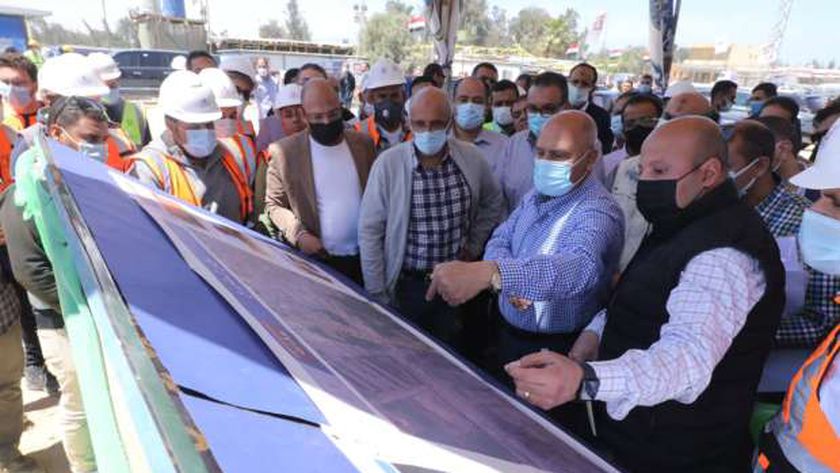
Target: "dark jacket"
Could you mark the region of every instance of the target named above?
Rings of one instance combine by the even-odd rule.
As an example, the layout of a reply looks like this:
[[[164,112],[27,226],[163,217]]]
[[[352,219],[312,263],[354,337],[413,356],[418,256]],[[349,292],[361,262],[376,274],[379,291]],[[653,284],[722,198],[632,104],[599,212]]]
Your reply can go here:
[[[602,153],[606,155],[611,152],[614,142],[614,135],[611,128],[611,118],[609,113],[599,106],[590,101],[584,110],[596,123],[598,130],[598,138],[602,145]]]

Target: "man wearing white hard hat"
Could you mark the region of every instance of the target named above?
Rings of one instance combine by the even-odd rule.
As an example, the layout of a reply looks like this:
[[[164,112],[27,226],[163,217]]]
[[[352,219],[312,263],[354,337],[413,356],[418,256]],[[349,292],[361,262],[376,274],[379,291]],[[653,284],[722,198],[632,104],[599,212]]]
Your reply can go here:
[[[110,89],[99,77],[88,58],[76,53],[66,53],[47,60],[38,72],[38,96],[46,106],[39,111],[39,115],[46,111],[48,106],[61,97],[70,97],[74,96],[88,98],[98,101],[109,94]],[[116,170],[124,170],[126,163],[124,158],[136,148],[128,141],[117,139],[112,131],[111,137],[107,140],[108,154],[105,163]],[[13,164],[21,154],[32,146],[37,135],[45,133],[46,116],[39,116],[39,122],[21,131],[15,144],[12,156]]]
[[[790,182],[798,187],[821,191],[822,197],[803,213],[798,235],[798,243],[802,260],[809,272],[807,293],[814,301],[805,305],[807,309],[793,317],[783,318],[777,333],[777,342],[790,346],[813,348],[840,320],[840,120],[832,126],[822,140],[814,165],[791,178]]]
[[[222,116],[212,90],[204,84],[197,74],[187,71],[175,71],[164,80],[160,89],[158,102],[163,114],[166,128],[160,137],[155,139],[140,152],[131,157],[127,172],[148,186],[162,190],[193,205],[199,206],[237,222],[245,222],[251,211],[252,196],[246,170],[225,147],[220,145],[216,137],[215,124]]]
[[[240,132],[251,137],[256,141],[259,122],[259,111],[256,106],[251,103],[252,94],[256,85],[254,78],[256,71],[250,57],[241,55],[226,55],[221,58],[220,69],[227,73],[230,78],[233,82],[243,102],[243,110],[240,116],[240,121],[238,126]]]
[[[88,59],[99,77],[109,89],[109,93],[101,99],[110,119],[119,124],[126,137],[138,148],[143,146],[151,140],[143,111],[139,106],[123,98],[120,93],[120,79],[123,74],[111,55],[98,52],[89,54]]]
[[[808,293],[818,294],[824,301],[824,313],[803,314],[799,317],[782,319],[777,336],[787,333],[797,333],[805,339],[811,340],[811,347],[822,341],[793,377],[780,411],[765,427],[758,443],[753,473],[791,472],[835,472],[840,471],[840,385],[840,278],[840,122],[836,122],[822,140],[814,166],[792,177],[791,182],[799,187],[821,191],[822,196],[804,214],[798,236],[801,256],[808,268],[825,276],[820,283],[809,283]]]
[[[373,140],[379,153],[397,144],[411,140],[411,134],[407,129],[404,120],[404,105],[406,100],[405,81],[402,70],[393,62],[383,58],[376,62],[369,72],[363,91],[365,103],[373,107],[373,113],[365,120],[355,125],[355,130],[369,135]]]

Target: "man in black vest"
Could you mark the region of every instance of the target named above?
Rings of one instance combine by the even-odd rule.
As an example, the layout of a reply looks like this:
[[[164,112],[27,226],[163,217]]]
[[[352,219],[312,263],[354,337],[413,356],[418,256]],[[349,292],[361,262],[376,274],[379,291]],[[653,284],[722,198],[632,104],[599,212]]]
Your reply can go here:
[[[727,472],[748,471],[751,454],[748,426],[756,387],[784,305],[784,272],[775,242],[756,213],[740,200],[728,173],[727,147],[715,122],[703,117],[676,118],[654,131],[642,146],[637,204],[653,228],[622,276],[606,309],[595,317],[570,352],[570,357],[545,351],[527,356],[505,367],[516,383],[517,395],[545,410],[577,399],[603,401],[598,404],[598,435],[618,463],[634,472]]]

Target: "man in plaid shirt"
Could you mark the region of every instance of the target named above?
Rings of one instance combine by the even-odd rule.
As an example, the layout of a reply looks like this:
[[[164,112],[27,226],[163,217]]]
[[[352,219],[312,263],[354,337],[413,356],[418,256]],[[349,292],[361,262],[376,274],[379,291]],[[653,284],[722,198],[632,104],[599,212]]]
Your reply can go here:
[[[728,140],[729,155],[735,182],[746,201],[759,213],[768,229],[776,238],[796,236],[800,233],[804,213],[811,205],[810,201],[791,191],[771,171],[770,167],[775,148],[774,134],[758,121],[746,120],[735,125]],[[784,347],[814,347],[840,320],[840,304],[836,301],[840,290],[840,275],[829,274],[807,265],[808,277],[805,305],[799,313],[782,319],[776,337],[777,344]]]
[[[412,101],[409,118],[414,138],[387,150],[374,162],[362,202],[359,229],[359,242],[365,287],[375,299],[398,306],[403,315],[443,341],[451,343],[457,340],[460,329],[458,311],[439,298],[429,301],[424,300],[431,272],[438,263],[455,260],[475,260],[482,255],[485,242],[501,218],[503,202],[501,192],[481,151],[472,144],[448,137],[447,131],[452,119],[451,107],[445,94],[438,89],[429,87],[419,92]]]

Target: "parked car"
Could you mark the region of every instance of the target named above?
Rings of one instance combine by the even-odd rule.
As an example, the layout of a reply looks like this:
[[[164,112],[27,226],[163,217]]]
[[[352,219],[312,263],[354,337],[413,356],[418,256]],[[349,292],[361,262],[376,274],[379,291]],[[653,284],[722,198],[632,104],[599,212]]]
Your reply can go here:
[[[133,49],[117,51],[113,56],[122,73],[121,87],[125,93],[133,95],[156,95],[161,83],[173,70],[171,66],[173,58],[179,55],[186,55],[187,53],[179,51],[161,50]]]

